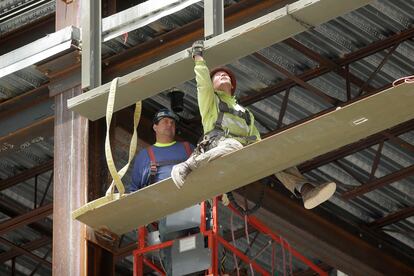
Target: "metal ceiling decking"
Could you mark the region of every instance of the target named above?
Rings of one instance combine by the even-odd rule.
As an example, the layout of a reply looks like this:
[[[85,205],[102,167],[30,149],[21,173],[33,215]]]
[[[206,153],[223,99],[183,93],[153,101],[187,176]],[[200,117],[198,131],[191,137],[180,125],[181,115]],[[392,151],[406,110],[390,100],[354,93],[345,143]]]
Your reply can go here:
[[[360,87],[364,87],[362,95],[373,93],[389,86],[397,78],[414,74],[414,0],[376,0],[368,5],[318,26],[312,26],[305,32],[229,64],[238,77],[238,94],[242,102],[251,108],[260,125],[260,130],[265,136],[282,130],[312,117],[318,116],[344,102],[358,98]],[[319,181],[332,180],[338,182],[338,192],[330,202],[321,206],[320,210],[356,229],[365,229],[375,236],[374,242],[386,252],[392,249],[412,261],[414,249],[413,171],[411,167],[414,161],[414,122],[407,122],[332,153],[304,163],[300,166],[307,176]],[[176,46],[178,50],[189,47],[199,27],[189,27],[189,23],[198,21],[203,14],[202,3],[197,3],[135,31],[129,31],[126,41],[124,35],[105,42],[102,51],[103,55],[104,73],[112,77],[120,72],[125,74],[158,60]],[[18,146],[11,149],[7,137],[0,137],[0,173],[2,181],[39,165],[53,156],[53,130],[43,142],[35,140],[42,135],[29,135],[35,143],[25,144],[25,139],[19,140]],[[47,90],[49,78],[35,66],[22,70],[23,75],[0,79],[0,85],[7,84],[1,91],[4,103],[0,104],[0,109],[6,104],[24,110],[28,103],[17,101],[12,105],[6,99],[17,99],[32,91],[34,95],[43,88]],[[22,183],[1,191],[1,196],[14,205],[20,213],[2,206],[2,219],[21,215],[34,205],[34,177]],[[185,111],[181,115],[185,124],[181,131],[184,135],[190,127],[193,134],[199,128],[195,84],[192,80],[177,86],[185,92]],[[47,229],[51,225],[47,224],[28,229],[24,228],[9,233],[7,238],[16,239],[16,244],[23,247],[38,243],[43,245],[39,251],[33,252],[43,257],[49,249],[37,234],[47,235]],[[16,257],[17,269],[21,275],[29,274],[37,264],[26,257]],[[161,105],[168,106],[169,100],[164,92],[144,102],[153,110]],[[38,181],[38,201],[48,184],[50,171],[40,175]],[[46,265],[42,264],[39,275],[50,275]],[[246,1],[225,1],[230,8]],[[53,189],[51,185],[45,200],[46,204],[50,202]],[[0,122],[7,122],[9,115],[1,112]],[[15,129],[13,139],[21,137],[20,130]],[[26,14],[27,18],[38,13],[34,10]],[[264,243],[264,239],[258,238],[257,248]],[[159,52],[150,54],[149,45]],[[121,149],[117,163],[125,155]],[[0,250],[10,250],[9,246],[3,245]],[[135,238],[133,234],[127,238],[128,242]],[[5,265],[11,268],[11,258]],[[14,3],[23,1],[6,1],[2,3]],[[180,33],[186,34],[187,38],[180,38]],[[23,235],[28,239],[18,242]],[[303,268],[295,264],[298,271]],[[1,128],[6,134],[10,131]],[[364,186],[368,189],[356,189]],[[372,75],[378,69],[378,74]]]

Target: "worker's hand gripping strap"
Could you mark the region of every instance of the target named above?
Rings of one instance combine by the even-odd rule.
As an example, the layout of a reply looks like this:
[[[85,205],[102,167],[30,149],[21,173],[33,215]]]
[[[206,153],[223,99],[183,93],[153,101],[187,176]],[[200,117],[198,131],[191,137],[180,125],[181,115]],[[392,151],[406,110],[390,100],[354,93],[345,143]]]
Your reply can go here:
[[[140,119],[141,111],[141,101],[137,102],[135,107],[134,118],[133,134],[131,140],[128,161],[126,165],[119,171],[116,170],[113,159],[110,142],[110,126],[113,112],[113,108],[115,100],[116,92],[118,85],[118,78],[115,78],[111,84],[109,93],[108,98],[106,116],[107,130],[105,142],[105,153],[109,171],[113,179],[111,184],[106,193],[107,196],[114,194],[114,186],[116,186],[118,191],[121,196],[125,193],[125,189],[121,179],[124,175],[128,169],[129,165],[133,158],[135,154],[137,143],[137,127]]]

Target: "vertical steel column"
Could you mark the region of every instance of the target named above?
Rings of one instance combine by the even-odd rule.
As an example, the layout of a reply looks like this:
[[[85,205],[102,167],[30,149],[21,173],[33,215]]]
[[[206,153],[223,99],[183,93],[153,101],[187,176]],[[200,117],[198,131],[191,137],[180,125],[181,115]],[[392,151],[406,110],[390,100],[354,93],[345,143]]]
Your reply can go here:
[[[81,86],[83,90],[89,90],[101,85],[101,58],[102,10],[102,1],[82,0],[82,6],[81,21],[82,32],[81,36],[82,40]],[[103,136],[99,135],[104,121],[100,120],[91,124],[89,131],[89,142],[90,146],[89,151],[89,164],[88,199],[91,200],[101,196],[100,190],[107,179],[105,173],[101,173],[102,165],[104,165],[102,157],[104,152],[103,143]],[[114,275],[115,273],[115,265],[113,253],[100,246],[94,244],[88,240],[88,275]],[[93,231],[91,228],[87,231]]]
[[[224,0],[204,0],[204,25],[205,33],[204,35],[206,39],[216,36],[224,32]]]
[[[88,166],[87,161],[88,135],[88,120],[67,109],[67,100],[72,97],[81,94],[81,88],[79,83],[71,83],[71,87],[60,93],[51,89],[50,93],[55,95],[54,146],[54,176],[53,229],[53,275],[81,276],[86,274],[86,255],[85,226],[71,218],[71,212],[86,203],[87,179]],[[75,1],[68,3],[61,1],[56,1],[56,31],[71,25],[79,27],[80,23],[81,1]],[[66,75],[55,81],[63,82],[73,76]],[[80,72],[74,72],[73,74],[80,74]]]
[[[82,89],[85,90],[93,89],[101,84],[101,33],[102,35],[101,1],[92,1],[84,0],[82,3],[82,35],[81,33],[82,41]]]

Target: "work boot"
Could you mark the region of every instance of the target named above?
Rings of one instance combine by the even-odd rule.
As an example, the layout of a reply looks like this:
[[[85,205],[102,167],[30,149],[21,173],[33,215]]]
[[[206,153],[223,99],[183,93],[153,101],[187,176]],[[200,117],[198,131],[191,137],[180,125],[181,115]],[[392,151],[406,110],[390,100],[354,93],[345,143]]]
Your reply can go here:
[[[303,185],[302,189],[301,190],[301,195],[303,200],[304,206],[307,209],[311,209],[319,205],[327,200],[334,194],[336,189],[336,185],[335,182],[327,182],[315,187],[314,187],[310,184],[307,183]]]

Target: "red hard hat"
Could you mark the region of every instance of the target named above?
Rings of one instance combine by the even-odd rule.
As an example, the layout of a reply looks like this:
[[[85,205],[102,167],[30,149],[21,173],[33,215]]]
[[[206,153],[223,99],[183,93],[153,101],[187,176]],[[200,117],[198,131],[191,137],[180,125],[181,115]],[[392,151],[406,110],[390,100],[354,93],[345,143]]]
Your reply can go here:
[[[210,75],[211,79],[212,79],[214,75],[218,72],[222,71],[226,72],[229,76],[231,80],[232,87],[231,92],[231,93],[233,96],[236,89],[236,79],[234,74],[229,68],[225,67],[218,67],[214,69],[210,72]]]

